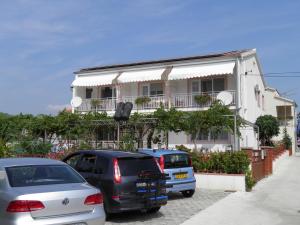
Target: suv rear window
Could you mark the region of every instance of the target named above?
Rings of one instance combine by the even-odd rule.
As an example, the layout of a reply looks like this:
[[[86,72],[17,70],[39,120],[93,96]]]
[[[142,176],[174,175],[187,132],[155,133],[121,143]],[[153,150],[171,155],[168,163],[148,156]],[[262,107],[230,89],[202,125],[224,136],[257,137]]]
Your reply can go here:
[[[190,160],[188,155],[186,154],[166,154],[168,155],[164,155],[164,160],[165,164],[164,167],[165,169],[180,168],[191,167],[189,162]]]
[[[123,176],[135,176],[139,175],[142,171],[150,171],[156,173],[160,173],[160,171],[154,158],[150,157],[146,157],[142,158],[118,158],[119,165],[121,174]]]
[[[73,169],[67,166],[61,165],[32,165],[28,166],[22,166],[10,167],[6,168],[8,179],[11,187],[25,187],[29,186],[50,185],[56,184],[79,183],[83,183],[86,181],[82,177],[77,174]]]

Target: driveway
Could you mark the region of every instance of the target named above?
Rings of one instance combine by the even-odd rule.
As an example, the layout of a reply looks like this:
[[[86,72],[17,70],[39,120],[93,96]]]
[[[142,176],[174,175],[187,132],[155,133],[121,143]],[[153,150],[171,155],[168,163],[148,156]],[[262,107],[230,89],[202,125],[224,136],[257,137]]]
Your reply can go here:
[[[188,219],[192,216],[223,198],[229,194],[221,191],[217,191],[201,190],[197,189],[193,197],[191,198],[183,198],[181,194],[172,194],[169,198],[168,204],[165,206],[163,206],[159,212],[155,214],[150,214],[138,212],[130,212],[114,215],[110,220],[106,222],[106,225],[122,224],[125,225],[149,224],[162,225],[178,225]]]
[[[281,162],[276,172],[271,176],[261,181],[257,184],[252,192],[248,193],[235,193],[225,198],[203,211],[199,213],[189,220],[184,223],[184,225],[196,225],[200,224],[211,225],[282,225],[300,225],[300,157],[293,156],[288,158]]]

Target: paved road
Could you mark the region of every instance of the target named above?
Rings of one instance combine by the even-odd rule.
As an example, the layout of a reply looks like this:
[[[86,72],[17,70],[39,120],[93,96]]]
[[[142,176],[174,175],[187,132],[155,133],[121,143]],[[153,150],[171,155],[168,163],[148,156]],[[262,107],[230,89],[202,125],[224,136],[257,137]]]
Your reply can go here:
[[[251,193],[235,193],[223,199],[214,205],[199,213],[189,220],[184,223],[184,225],[194,225],[198,224],[213,225],[285,225],[300,225],[300,157],[296,157],[294,156],[282,161],[275,174],[259,182]]]
[[[215,191],[201,190],[197,189],[193,197],[191,198],[183,198],[181,194],[175,194],[171,195],[167,205],[162,207],[158,213],[154,214],[149,214],[138,212],[123,213],[121,214],[115,215],[105,224],[108,225],[118,224],[127,225],[135,225],[140,224],[151,225],[178,225],[190,218],[197,213],[202,210],[206,208],[219,200],[227,196],[229,194],[219,191]]]

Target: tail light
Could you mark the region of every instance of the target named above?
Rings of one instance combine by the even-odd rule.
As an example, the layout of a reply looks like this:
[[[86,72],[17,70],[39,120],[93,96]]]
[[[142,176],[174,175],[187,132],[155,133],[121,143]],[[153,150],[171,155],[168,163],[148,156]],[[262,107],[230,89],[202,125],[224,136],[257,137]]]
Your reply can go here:
[[[96,194],[92,195],[91,195],[86,198],[84,204],[87,205],[93,205],[102,204],[103,202],[103,197],[101,193]]]
[[[7,208],[7,212],[13,213],[26,212],[30,212],[44,209],[45,207],[42,202],[38,201],[28,200],[17,200],[10,202]]]
[[[118,184],[121,183],[121,175],[119,165],[118,163],[118,159],[113,159],[113,163],[114,175],[114,182]]]
[[[158,161],[159,166],[163,174],[164,170],[164,156],[160,156],[159,160]]]
[[[192,164],[192,160],[190,156],[188,158],[188,163],[190,167],[194,166]]]

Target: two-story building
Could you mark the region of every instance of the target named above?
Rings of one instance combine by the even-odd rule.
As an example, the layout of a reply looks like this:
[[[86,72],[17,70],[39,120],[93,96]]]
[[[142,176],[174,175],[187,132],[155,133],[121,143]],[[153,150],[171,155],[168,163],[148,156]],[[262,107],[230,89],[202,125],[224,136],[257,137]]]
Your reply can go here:
[[[233,148],[235,142],[238,147],[258,147],[258,137],[253,125],[259,115],[270,114],[274,115],[274,111],[281,104],[272,102],[282,99],[278,93],[272,97],[271,89],[266,86],[261,67],[255,49],[221,53],[179,58],[112,65],[81,69],[75,73],[75,79],[72,84],[73,96],[82,98],[81,106],[73,107],[73,111],[84,113],[91,111],[106,112],[110,115],[114,114],[118,102],[130,102],[134,103],[133,112],[137,110],[142,113],[153,112],[162,105],[166,108],[174,107],[179,110],[189,111],[196,110],[207,110],[211,103],[222,96],[226,98],[227,105],[238,115],[248,122],[248,126],[241,128],[241,137],[235,139],[232,134],[225,133],[220,135],[216,138],[212,138],[210,134],[199,134],[197,141],[197,148],[207,148],[213,150],[224,150],[228,148]],[[189,136],[182,132],[178,134],[169,133],[169,143],[171,147],[182,144],[192,148],[193,144]],[[148,96],[150,101],[141,105],[135,105],[135,99],[142,96]],[[200,105],[195,100],[195,96],[201,95],[209,96],[206,102]],[[295,103],[291,100],[287,100],[294,105],[292,111],[295,111]],[[291,133],[295,141],[294,133],[291,128]],[[296,117],[293,113],[291,120]]]

